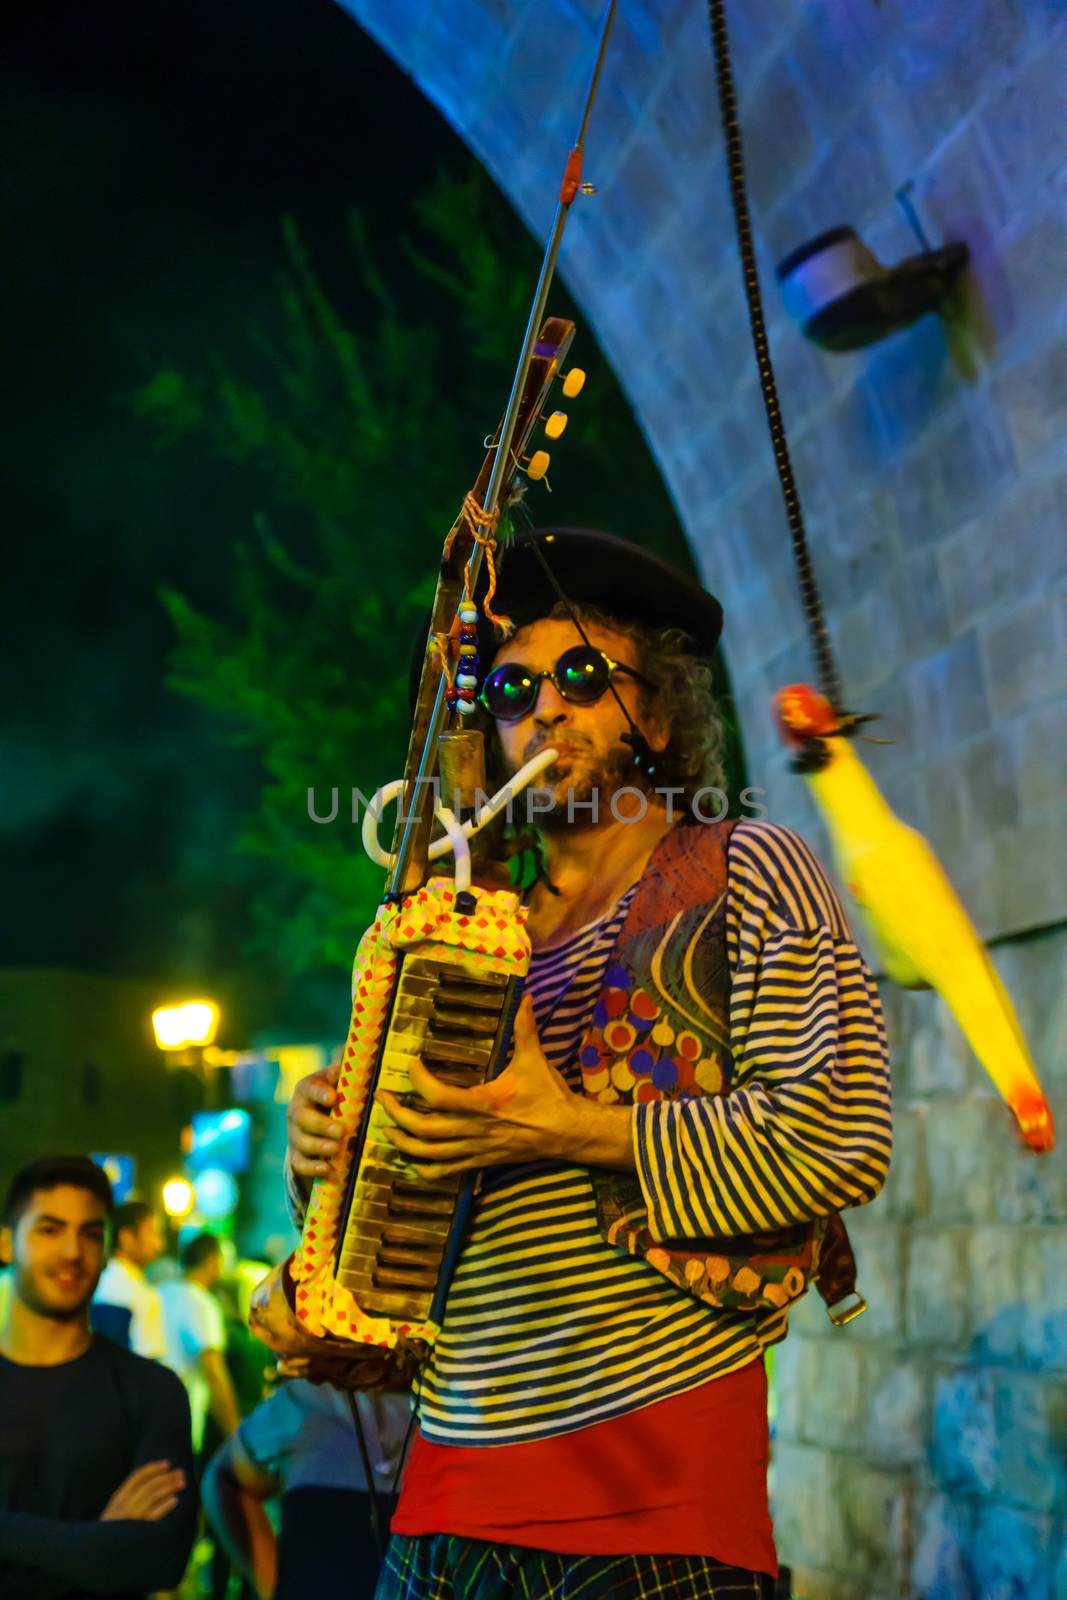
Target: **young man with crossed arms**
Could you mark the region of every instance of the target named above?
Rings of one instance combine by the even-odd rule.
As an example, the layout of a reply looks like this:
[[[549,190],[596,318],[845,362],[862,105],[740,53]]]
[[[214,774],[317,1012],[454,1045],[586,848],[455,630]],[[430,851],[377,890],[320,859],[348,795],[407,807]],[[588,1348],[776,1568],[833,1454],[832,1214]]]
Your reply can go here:
[[[195,1512],[188,1403],[175,1375],[90,1329],[89,1309],[103,1266],[112,1195],[106,1174],[85,1156],[38,1159],[15,1175],[8,1190],[0,1233],[0,1259],[9,1265],[13,1280],[0,1328],[0,1592],[16,1600],[129,1600],[179,1584],[194,1539]]]

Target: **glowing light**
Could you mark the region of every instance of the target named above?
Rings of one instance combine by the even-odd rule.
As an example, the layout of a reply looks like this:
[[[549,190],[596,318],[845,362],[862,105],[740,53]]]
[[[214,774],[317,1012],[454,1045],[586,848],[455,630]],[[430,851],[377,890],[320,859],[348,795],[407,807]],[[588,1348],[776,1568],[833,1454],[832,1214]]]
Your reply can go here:
[[[130,1197],[135,1182],[136,1170],[136,1161],[132,1155],[120,1153],[102,1152],[91,1152],[91,1159],[103,1170],[111,1184],[113,1201],[118,1205]]]
[[[223,1110],[194,1112],[192,1119],[192,1137],[186,1170],[191,1177],[210,1168],[223,1169],[232,1172],[244,1171],[250,1161],[251,1119],[247,1111],[236,1109]]]
[[[194,1190],[187,1180],[181,1177],[174,1177],[164,1182],[162,1194],[164,1208],[169,1217],[180,1218],[189,1214],[194,1206]]]
[[[210,1045],[214,1039],[218,1026],[220,1015],[218,1007],[210,1000],[191,1000],[175,1006],[157,1008],[151,1016],[157,1044],[160,1049],[171,1051]]]
[[[233,1175],[220,1168],[212,1167],[204,1170],[194,1181],[194,1191],[197,1209],[206,1219],[218,1221],[232,1212],[237,1202],[237,1187]]]

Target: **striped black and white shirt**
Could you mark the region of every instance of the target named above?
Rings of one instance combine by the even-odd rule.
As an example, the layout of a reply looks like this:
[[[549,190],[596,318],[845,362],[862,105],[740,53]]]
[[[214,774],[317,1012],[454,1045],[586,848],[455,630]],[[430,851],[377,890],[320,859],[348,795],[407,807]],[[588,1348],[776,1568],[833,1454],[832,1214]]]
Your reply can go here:
[[[891,1147],[890,1086],[884,1029],[874,981],[857,949],[836,896],[816,859],[797,835],[779,825],[745,820],[736,823],[728,842],[726,943],[731,975],[730,1044],[736,1068],[729,1095],[649,1102],[634,1107],[634,1155],[653,1234],[664,1239],[739,1234],[792,1223],[873,1199],[885,1179]],[[566,1433],[675,1395],[739,1368],[785,1335],[786,1309],[746,1312],[715,1309],[685,1292],[641,1258],[622,1254],[601,1238],[588,1168],[543,1164],[486,1170],[448,1299],[444,1322],[420,1387],[419,1422],[426,1439],[446,1446],[515,1443]],[[558,946],[535,952],[528,982],[547,1060],[580,1092],[577,1052],[633,894],[632,887],[606,915]]]

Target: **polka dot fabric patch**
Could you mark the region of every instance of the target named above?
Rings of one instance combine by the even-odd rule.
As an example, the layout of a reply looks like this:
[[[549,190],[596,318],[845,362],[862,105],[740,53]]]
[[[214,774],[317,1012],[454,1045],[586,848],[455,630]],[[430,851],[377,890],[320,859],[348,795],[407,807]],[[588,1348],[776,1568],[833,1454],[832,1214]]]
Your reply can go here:
[[[615,960],[609,968],[588,1029],[578,1053],[585,1093],[605,1103],[632,1101],[639,1104],[726,1092],[727,1072],[722,1052],[714,1049],[683,1021],[669,1012],[667,1004],[649,987],[634,981],[624,963]]]

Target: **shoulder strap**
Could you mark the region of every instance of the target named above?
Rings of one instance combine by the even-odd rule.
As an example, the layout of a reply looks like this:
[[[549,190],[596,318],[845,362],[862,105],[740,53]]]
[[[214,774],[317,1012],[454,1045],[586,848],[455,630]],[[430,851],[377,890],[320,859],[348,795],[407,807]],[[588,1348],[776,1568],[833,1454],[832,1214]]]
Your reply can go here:
[[[727,867],[726,850],[734,819],[716,823],[680,823],[664,835],[654,851],[639,883],[618,938],[621,944],[695,906],[715,903],[725,891]]]

